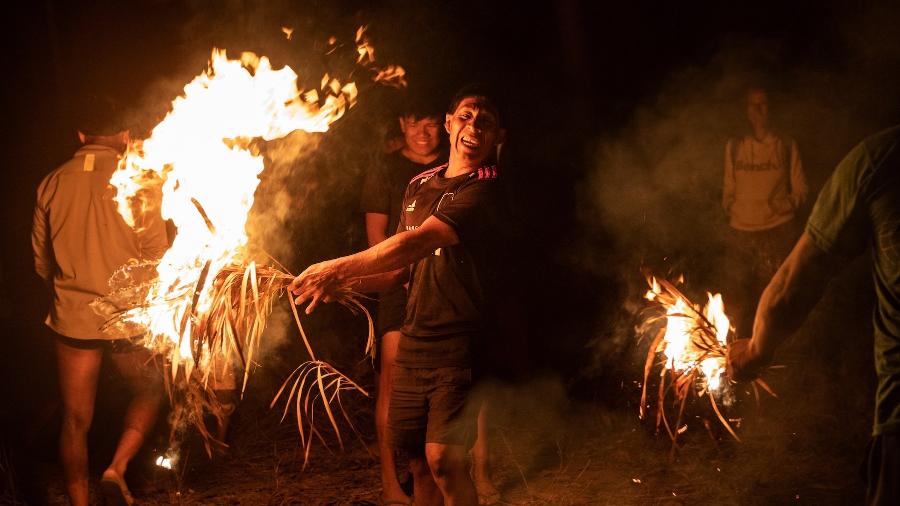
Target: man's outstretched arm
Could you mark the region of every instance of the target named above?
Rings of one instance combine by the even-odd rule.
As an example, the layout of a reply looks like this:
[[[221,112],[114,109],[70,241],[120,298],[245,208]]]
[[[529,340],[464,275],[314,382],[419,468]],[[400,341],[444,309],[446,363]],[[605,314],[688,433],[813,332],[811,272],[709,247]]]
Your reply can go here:
[[[404,279],[400,272],[414,262],[430,254],[438,248],[459,244],[459,238],[454,228],[431,215],[418,229],[396,234],[364,251],[351,255],[318,263],[309,267],[292,281],[289,288],[295,296],[295,305],[311,301],[305,312],[311,313],[320,301],[327,302],[340,288],[352,283],[351,289],[358,292],[385,290],[387,282],[397,286],[403,283]]]
[[[777,347],[797,330],[820,298],[830,278],[831,270],[835,265],[834,257],[817,246],[805,231],[790,254],[778,270],[762,294],[754,322],[752,339],[735,341],[729,348],[728,363],[733,378],[739,380],[752,379],[771,361]]]

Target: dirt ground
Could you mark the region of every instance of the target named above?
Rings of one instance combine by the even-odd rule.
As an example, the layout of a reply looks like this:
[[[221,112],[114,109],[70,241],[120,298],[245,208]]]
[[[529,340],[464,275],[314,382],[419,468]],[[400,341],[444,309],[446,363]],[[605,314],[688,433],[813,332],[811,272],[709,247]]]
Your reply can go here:
[[[764,400],[755,413],[747,413],[740,429],[742,444],[727,439],[713,440],[700,423],[688,422],[689,429],[675,461],[670,461],[670,445],[666,436],[658,436],[639,423],[635,413],[609,412],[589,405],[568,403],[555,413],[549,413],[532,399],[502,415],[505,419],[496,426],[492,439],[496,483],[503,494],[502,505],[665,505],[698,504],[740,505],[763,504],[859,504],[863,486],[857,470],[863,456],[865,433],[847,434],[840,417],[820,413],[815,419],[789,415],[777,406],[790,400]],[[359,442],[334,455],[317,446],[307,469],[302,471],[302,458],[293,429],[288,425],[269,431],[264,439],[260,430],[272,420],[250,421],[242,418],[230,455],[210,463],[196,446],[180,477],[160,471],[147,473],[135,488],[141,504],[213,504],[218,505],[251,504],[355,505],[378,504],[379,487],[376,461]],[[554,395],[552,386],[546,383],[532,386],[535,393]],[[51,504],[65,504],[57,484],[52,491]],[[778,413],[762,415],[759,410],[769,408]]]
[[[657,434],[653,421],[640,422],[637,411],[640,394],[641,346],[626,369],[633,372],[610,387],[608,382],[591,391],[589,380],[578,385],[572,378],[547,373],[516,385],[493,385],[494,425],[491,438],[496,483],[506,505],[681,505],[860,504],[865,493],[861,470],[870,429],[874,379],[871,363],[871,330],[868,324],[868,302],[839,287],[831,290],[799,334],[779,352],[778,362],[786,366],[765,376],[779,397],[762,396],[758,404],[744,386],[736,389],[737,401],[727,412],[743,442],[737,443],[714,423],[708,431],[702,419],[710,417],[708,405],[701,401],[687,407],[686,429],[675,452],[666,433]],[[261,387],[238,408],[233,424],[228,455],[209,461],[195,436],[187,438],[180,450],[182,458],[174,473],[152,465],[167,443],[163,433],[136,460],[128,476],[140,504],[233,505],[241,504],[378,505],[379,489],[377,461],[367,448],[372,446],[371,401],[360,397],[351,402],[351,410],[367,444],[351,438],[344,449],[330,452],[317,442],[305,471],[295,426],[279,422],[280,412],[268,410],[268,387]],[[40,458],[39,469],[48,504],[66,504],[51,445]],[[96,477],[116,428],[101,416],[91,441],[106,440],[106,445],[91,455]]]

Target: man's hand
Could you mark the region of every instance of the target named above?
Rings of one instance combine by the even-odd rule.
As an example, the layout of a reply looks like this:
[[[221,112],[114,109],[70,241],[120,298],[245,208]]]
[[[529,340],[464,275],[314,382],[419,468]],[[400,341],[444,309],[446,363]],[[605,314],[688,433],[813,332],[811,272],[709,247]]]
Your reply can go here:
[[[305,311],[306,314],[311,314],[320,302],[329,303],[336,300],[344,285],[344,281],[338,274],[337,264],[335,260],[329,260],[312,265],[305,270],[291,282],[288,288],[295,297],[294,304],[299,305],[311,300]]]
[[[729,376],[736,381],[749,381],[754,379],[758,376],[760,371],[768,364],[770,358],[763,356],[758,352],[750,339],[739,339],[728,345],[727,360],[727,365]]]

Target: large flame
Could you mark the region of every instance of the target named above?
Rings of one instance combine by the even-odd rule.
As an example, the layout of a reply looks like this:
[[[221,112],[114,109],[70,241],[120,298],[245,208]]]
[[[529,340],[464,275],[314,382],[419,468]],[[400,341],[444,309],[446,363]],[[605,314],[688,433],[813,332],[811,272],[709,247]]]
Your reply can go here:
[[[190,343],[192,315],[201,314],[210,307],[213,280],[224,267],[246,261],[247,219],[264,165],[262,156],[252,150],[252,139],[270,140],[283,137],[293,131],[323,132],[354,103],[357,92],[354,83],[344,84],[326,75],[321,81],[321,92],[298,90],[296,73],[289,67],[273,69],[268,59],[244,52],[239,60],[228,59],[224,50],[213,50],[209,68],[184,87],[184,95],[174,100],[171,111],[146,140],[132,143],[110,181],[116,187],[120,212],[129,224],[135,225],[133,206],[139,205],[139,191],[151,181],[162,182],[162,218],[173,220],[178,232],[174,242],[158,265],[159,280],[151,288],[142,310],[130,312],[129,320],[149,329],[148,343],[158,339],[169,340],[173,363],[183,362],[189,369],[194,360]]]

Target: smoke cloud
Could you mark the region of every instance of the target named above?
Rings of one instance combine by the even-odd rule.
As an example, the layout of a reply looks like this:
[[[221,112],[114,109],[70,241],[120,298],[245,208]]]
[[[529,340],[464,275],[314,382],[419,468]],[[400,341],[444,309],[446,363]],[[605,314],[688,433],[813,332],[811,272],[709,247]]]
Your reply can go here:
[[[616,369],[625,376],[624,385],[639,377],[647,343],[637,343],[635,327],[643,318],[645,282],[640,269],[648,266],[655,275],[671,277],[685,273],[688,296],[705,301],[704,291],[721,292],[730,266],[726,262],[724,238],[728,226],[720,203],[726,141],[747,131],[744,107],[746,88],[759,85],[768,91],[774,130],[797,141],[810,188],[809,200],[796,219],[803,224],[820,189],[840,159],[861,139],[900,120],[900,99],[894,91],[900,84],[900,50],[893,42],[892,20],[897,20],[897,8],[874,7],[864,12],[846,12],[848,21],[830,33],[822,33],[825,54],[788,52],[779,40],[730,37],[705,63],[673,72],[659,85],[658,92],[641,103],[625,125],[596,139],[593,150],[593,166],[581,193],[581,224],[589,234],[600,234],[609,239],[605,255],[597,255],[598,239],[588,236],[570,254],[580,268],[617,281],[613,302],[595,316],[595,334],[588,344],[594,358],[581,373],[590,376]],[[853,294],[866,294],[866,286],[851,282]],[[848,276],[866,276],[854,268]],[[846,289],[849,283],[841,281],[835,284]]]

